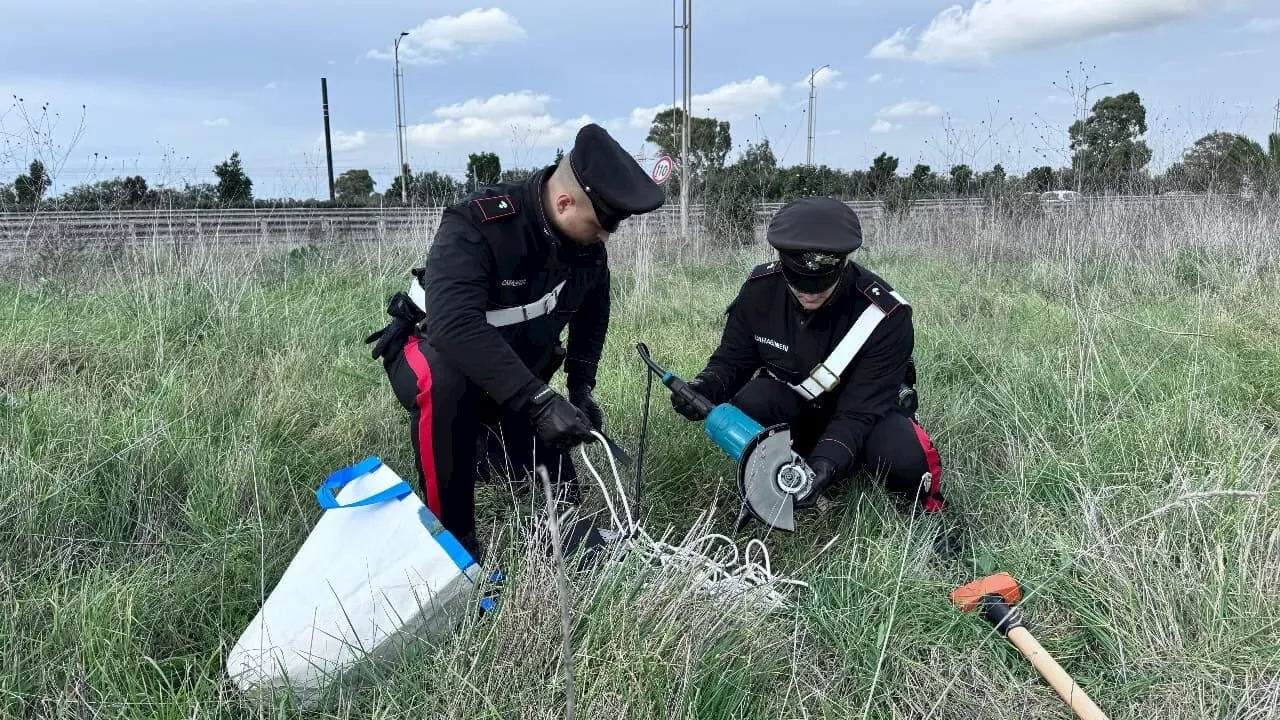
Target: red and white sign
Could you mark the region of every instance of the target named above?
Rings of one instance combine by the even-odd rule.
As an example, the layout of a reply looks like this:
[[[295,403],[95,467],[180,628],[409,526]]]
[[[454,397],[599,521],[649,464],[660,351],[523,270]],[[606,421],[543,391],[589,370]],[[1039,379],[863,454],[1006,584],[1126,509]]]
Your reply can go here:
[[[669,155],[662,155],[656,162],[652,169],[651,176],[654,182],[659,185],[663,184],[669,179],[674,167],[674,161]]]

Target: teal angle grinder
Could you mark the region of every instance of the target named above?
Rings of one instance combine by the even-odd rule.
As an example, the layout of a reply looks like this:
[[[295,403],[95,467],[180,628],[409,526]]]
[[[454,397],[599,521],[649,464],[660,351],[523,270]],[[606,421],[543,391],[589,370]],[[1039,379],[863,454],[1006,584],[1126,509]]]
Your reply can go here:
[[[644,343],[638,343],[635,348],[647,366],[671,392],[683,398],[696,408],[706,434],[717,447],[737,463],[737,486],[743,504],[734,529],[740,528],[750,516],[768,526],[794,532],[794,501],[808,494],[812,489],[813,473],[801,457],[792,450],[790,427],[785,424],[764,427],[731,403],[714,404],[673,373],[656,364]]]

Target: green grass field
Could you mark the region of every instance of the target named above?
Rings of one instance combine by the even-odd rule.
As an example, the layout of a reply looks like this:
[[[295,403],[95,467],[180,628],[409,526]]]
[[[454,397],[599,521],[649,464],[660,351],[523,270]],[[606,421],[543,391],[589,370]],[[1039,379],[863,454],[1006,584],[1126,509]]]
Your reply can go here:
[[[835,508],[767,539],[774,573],[811,584],[792,593],[794,608],[762,618],[721,613],[674,579],[624,573],[572,579],[575,707],[580,718],[1068,718],[1071,713],[1018,652],[978,618],[951,609],[946,594],[959,584],[1002,569],[1023,580],[1030,629],[1112,718],[1280,718],[1280,507],[1275,459],[1280,429],[1280,269],[1274,221],[1227,209],[1173,213],[1121,209],[1074,219],[918,218],[899,226],[871,222],[861,260],[893,283],[915,306],[923,425],[932,433],[945,467],[944,489],[968,531],[966,554],[954,567],[939,563],[930,548],[940,521],[901,515],[878,488],[859,482],[834,495]],[[0,297],[0,716],[16,718],[563,718],[560,616],[555,583],[546,566],[524,562],[511,539],[515,518],[536,508],[491,485],[479,490],[482,526],[513,573],[498,616],[467,620],[449,640],[372,668],[311,711],[239,698],[222,675],[226,654],[319,517],[313,490],[333,470],[374,454],[412,478],[406,418],[361,339],[382,324],[385,297],[401,288],[423,245],[216,256],[96,258],[43,282],[12,269]],[[698,370],[718,339],[722,309],[761,252],[687,254],[618,237],[614,318],[598,391],[610,433],[635,454],[646,379],[633,345],[643,340],[660,362],[688,377]],[[645,461],[644,522],[654,536],[671,527],[678,537],[714,506],[709,531],[729,532],[735,512],[731,464],[654,388]]]

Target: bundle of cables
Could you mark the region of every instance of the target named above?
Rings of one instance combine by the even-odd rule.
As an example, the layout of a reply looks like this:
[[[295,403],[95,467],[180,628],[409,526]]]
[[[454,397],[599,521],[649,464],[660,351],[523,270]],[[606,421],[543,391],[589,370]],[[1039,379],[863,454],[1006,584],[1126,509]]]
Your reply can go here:
[[[723,606],[746,605],[758,610],[771,611],[787,607],[787,588],[809,588],[808,583],[775,575],[771,566],[768,548],[760,539],[751,538],[741,552],[732,539],[722,534],[705,532],[706,526],[710,524],[709,513],[703,513],[683,542],[672,542],[670,528],[659,540],[652,537],[633,516],[616,463],[604,436],[593,432],[606,451],[613,477],[612,488],[595,468],[587,454],[585,446],[578,446],[582,462],[599,487],[610,517],[612,528],[598,528],[608,546],[623,556],[637,556],[651,564],[689,576],[700,591]],[[563,528],[575,509],[561,516],[558,525]],[[615,494],[622,507],[621,516],[614,499]]]

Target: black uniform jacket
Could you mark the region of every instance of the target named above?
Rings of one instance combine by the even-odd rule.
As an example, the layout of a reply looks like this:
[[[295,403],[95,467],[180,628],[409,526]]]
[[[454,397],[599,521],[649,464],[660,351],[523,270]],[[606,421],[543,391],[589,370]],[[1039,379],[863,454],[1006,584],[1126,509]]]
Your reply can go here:
[[[791,385],[800,385],[818,363],[824,361],[874,299],[887,314],[843,372],[838,386],[814,400],[802,399],[831,418],[808,459],[825,455],[842,473],[851,471],[861,452],[866,437],[877,421],[898,406],[897,398],[907,373],[914,347],[911,306],[901,304],[889,294],[893,288],[881,278],[855,262],[846,263],[837,289],[824,305],[813,311],[806,311],[790,291],[777,262],[755,267],[726,311],[727,319],[720,343],[699,376],[706,381],[709,398],[716,403],[728,401],[760,370]]]
[[[420,335],[442,355],[495,400],[503,404],[527,395],[539,384],[538,376],[558,352],[568,351],[564,364],[569,389],[579,385],[593,388],[610,318],[610,276],[605,245],[581,246],[560,235],[547,220],[542,207],[541,188],[554,166],[543,168],[524,181],[492,185],[445,209],[423,268],[413,269],[425,288],[426,317],[419,327]],[[485,311],[525,305],[541,299],[561,282],[566,281],[552,313],[511,325],[496,327],[486,322]],[[560,336],[568,327],[568,341],[565,347]]]

